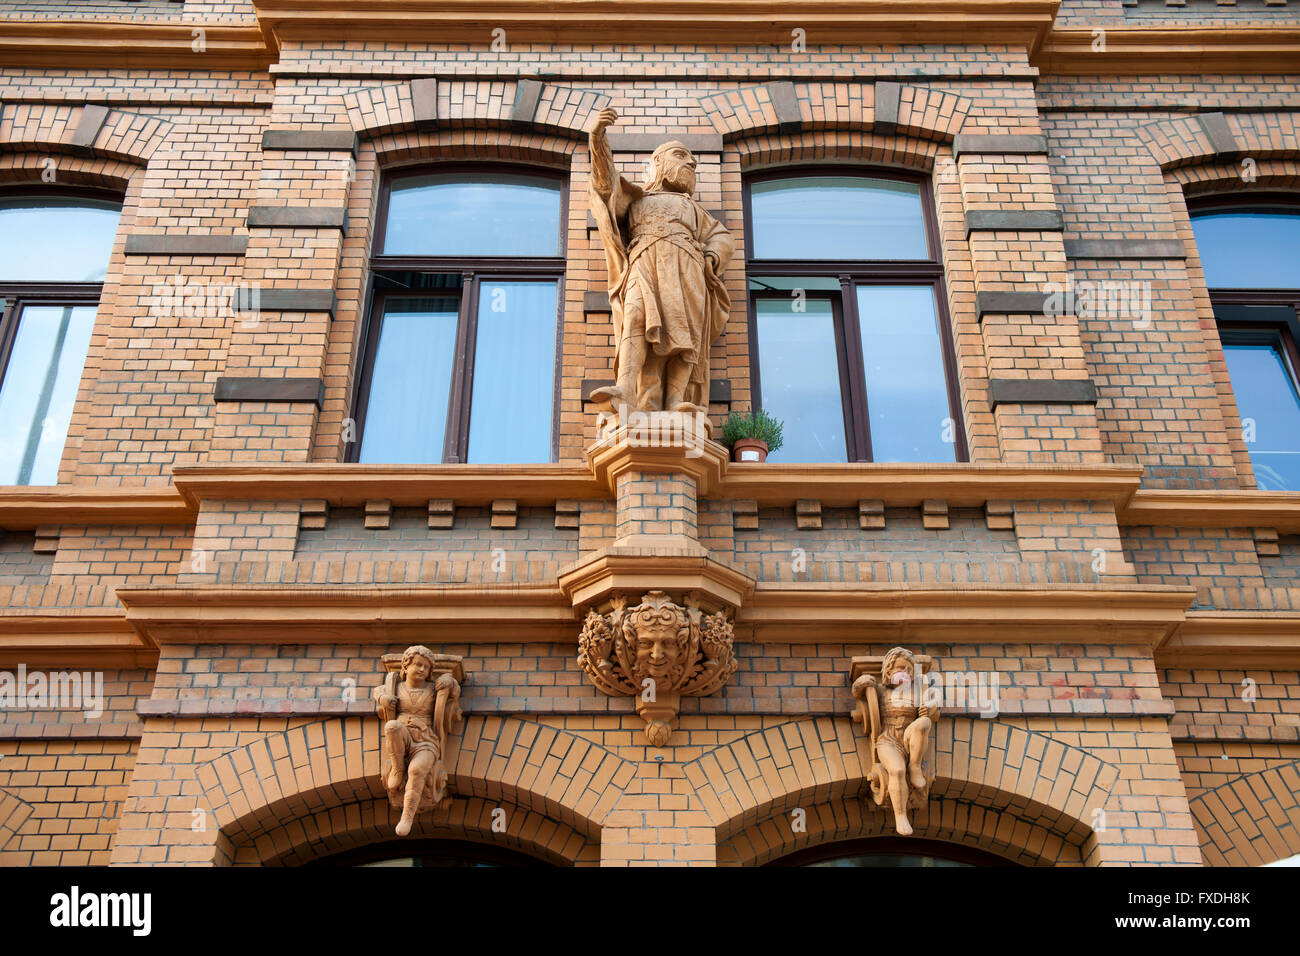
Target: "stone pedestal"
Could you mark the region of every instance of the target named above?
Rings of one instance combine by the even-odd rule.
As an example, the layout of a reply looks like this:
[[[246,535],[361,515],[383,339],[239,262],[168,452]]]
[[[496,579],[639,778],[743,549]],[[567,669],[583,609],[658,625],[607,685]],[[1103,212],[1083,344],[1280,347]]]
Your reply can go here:
[[[697,497],[718,485],[725,473],[727,454],[692,417],[673,413],[635,413],[622,423],[613,423],[585,454],[592,473],[616,496],[617,534],[614,544],[588,554],[559,575],[559,585],[584,623],[579,640],[579,664],[603,693],[637,697],[637,712],[647,721],[647,738],[654,747],[668,744],[682,697],[716,693],[737,669],[732,654],[732,623],[736,611],[753,592],[755,579],[726,562],[714,558],[698,540]]]

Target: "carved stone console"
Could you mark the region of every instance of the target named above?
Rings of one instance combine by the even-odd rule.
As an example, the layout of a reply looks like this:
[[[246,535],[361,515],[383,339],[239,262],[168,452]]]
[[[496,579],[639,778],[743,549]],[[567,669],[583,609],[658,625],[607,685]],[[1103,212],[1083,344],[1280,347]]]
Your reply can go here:
[[[929,756],[931,735],[940,715],[938,701],[929,699],[922,676],[931,666],[931,659],[896,646],[883,657],[854,657],[850,677],[853,695],[857,703],[853,717],[870,739],[872,764],[868,789],[876,807],[892,810],[897,832],[905,836],[914,832],[906,811],[925,807],[934,777],[932,760]]]
[[[704,612],[693,594],[682,604],[675,603],[665,592],[657,590],[645,593],[638,604],[628,607],[626,598],[616,598],[609,612],[588,611],[579,639],[578,663],[597,688],[609,695],[635,696],[637,712],[647,723],[647,739],[653,746],[664,747],[669,741],[682,696],[704,696],[719,690],[738,669],[733,652],[733,624],[724,611]]]
[[[435,654],[422,645],[413,645],[401,654],[384,654],[385,679],[373,692],[377,714],[383,722],[381,742],[382,757],[381,779],[393,807],[403,811],[396,829],[397,836],[408,836],[417,814],[443,808],[450,804],[444,760],[448,736],[461,719],[459,703],[460,683],[465,678],[460,656]]]

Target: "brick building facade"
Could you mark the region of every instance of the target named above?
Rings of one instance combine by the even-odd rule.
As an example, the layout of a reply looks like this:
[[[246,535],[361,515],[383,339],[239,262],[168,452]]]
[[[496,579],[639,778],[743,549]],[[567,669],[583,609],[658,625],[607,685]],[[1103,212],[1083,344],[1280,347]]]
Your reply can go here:
[[[0,864],[298,864],[333,856],[511,852],[554,865],[740,865],[899,851],[892,821],[863,795],[871,764],[849,692],[852,661],[903,644],[947,674],[997,675],[997,714],[949,706],[935,732],[931,797],[914,815],[914,855],[1035,865],[1260,865],[1300,853],[1300,498],[1284,455],[1300,453],[1300,433],[1248,412],[1233,348],[1270,348],[1294,393],[1300,182],[1300,8],[1283,0],[948,0],[915,3],[704,0],[696,5],[249,0],[1,2],[0,26],[0,251],[73,236],[41,211],[79,202],[117,211],[99,281],[1,271],[7,383],[23,370],[21,332],[47,310],[84,315],[85,364],[67,374],[67,418],[51,427],[50,389],[9,396],[55,450],[42,484],[36,445],[5,449],[19,469],[0,490],[0,671],[103,673],[103,710],[11,705],[0,710]],[[738,250],[725,274],[732,318],[711,351],[711,418],[777,401],[757,338],[762,289],[794,294],[753,246],[755,184],[808,174],[913,185],[930,256],[895,283],[936,289],[937,351],[952,402],[943,461],[872,461],[872,446],[847,437],[839,461],[663,462],[601,453],[591,389],[610,380],[613,345],[602,246],[587,208],[589,118],[607,105],[621,114],[610,144],[629,177],[663,139],[684,141],[699,158],[699,200],[732,230]],[[557,299],[551,448],[526,465],[476,456],[469,401],[423,464],[367,461],[364,412],[391,383],[374,367],[378,325],[398,287],[441,295],[462,332],[485,284],[544,278]],[[602,599],[656,589],[711,592],[734,620],[738,672],[717,694],[684,698],[670,744],[649,746],[631,698],[601,694],[574,661],[584,614]],[[557,250],[505,271],[459,258],[391,255],[394,182],[410,174],[549,178],[559,198]],[[400,844],[379,778],[379,727],[368,692],[384,675],[382,657],[415,642],[463,658],[463,720],[447,757],[453,801]],[[1219,211],[1276,217],[1291,280],[1216,286],[1202,226]],[[884,275],[831,262],[820,301],[839,311]],[[453,407],[474,376],[504,380],[480,334],[473,372],[462,348],[449,365]],[[846,372],[845,430],[866,413]],[[674,535],[675,548],[643,547],[645,535]],[[787,417],[787,440],[812,431]]]

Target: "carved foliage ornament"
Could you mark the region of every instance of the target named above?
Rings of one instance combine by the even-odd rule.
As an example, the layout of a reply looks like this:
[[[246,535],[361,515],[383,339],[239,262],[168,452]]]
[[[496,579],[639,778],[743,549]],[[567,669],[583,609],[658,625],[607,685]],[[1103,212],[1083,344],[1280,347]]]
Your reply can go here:
[[[647,721],[647,737],[655,747],[667,744],[679,707],[680,696],[703,696],[715,693],[737,670],[733,649],[733,624],[722,611],[705,615],[690,597],[684,606],[674,603],[664,591],[652,591],[644,594],[640,604],[627,608],[626,598],[617,598],[609,614],[589,611],[580,634],[578,663],[599,690],[612,696],[636,696],[638,713]]]
[[[462,718],[459,705],[460,685],[451,671],[459,669],[459,658],[435,654],[425,646],[416,645],[406,648],[399,662],[384,660],[389,669],[383,683],[373,691],[377,714],[383,722],[381,744],[382,756],[381,779],[393,807],[403,811],[396,829],[397,836],[408,836],[417,814],[447,807],[450,803],[444,759],[448,735]]]

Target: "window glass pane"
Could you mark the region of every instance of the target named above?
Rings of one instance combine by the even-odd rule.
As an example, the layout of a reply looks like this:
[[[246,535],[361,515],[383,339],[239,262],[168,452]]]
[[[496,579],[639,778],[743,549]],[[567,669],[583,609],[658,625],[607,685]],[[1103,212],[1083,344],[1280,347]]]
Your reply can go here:
[[[756,301],[761,397],[761,408],[783,422],[784,445],[768,460],[796,462],[846,462],[847,452],[833,313],[829,299],[808,299],[803,303],[804,311],[796,311],[791,301],[762,299]]]
[[[59,465],[87,353],[96,311],[93,306],[28,306],[19,313],[17,331],[0,390],[0,483],[26,485],[56,484]]]
[[[551,461],[557,303],[557,283],[550,281],[484,281],[480,283],[468,452],[467,461],[474,463],[534,463]]]
[[[0,197],[0,281],[51,282],[101,282],[104,278],[117,228],[120,206],[116,203],[80,198],[22,197]]]
[[[1226,212],[1195,215],[1191,223],[1208,288],[1300,288],[1300,213]]]
[[[1224,353],[1252,461],[1258,488],[1262,490],[1300,490],[1300,401],[1291,372],[1286,365],[1280,352],[1274,346],[1225,344]]]
[[[950,462],[955,460],[954,427],[949,406],[941,340],[932,286],[861,286],[856,290],[863,353],[873,460],[879,462]]]
[[[929,259],[919,184],[848,176],[816,176],[754,182],[750,187],[753,228],[753,256],[758,259],[894,260]]]
[[[491,172],[469,172],[405,176],[392,182],[383,247],[383,255],[458,256],[559,256],[561,182],[555,179]]]
[[[443,450],[460,300],[449,298],[387,299],[373,366],[359,460],[374,463],[442,463]]]

